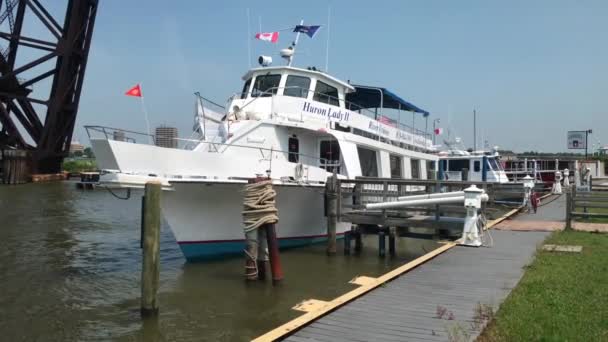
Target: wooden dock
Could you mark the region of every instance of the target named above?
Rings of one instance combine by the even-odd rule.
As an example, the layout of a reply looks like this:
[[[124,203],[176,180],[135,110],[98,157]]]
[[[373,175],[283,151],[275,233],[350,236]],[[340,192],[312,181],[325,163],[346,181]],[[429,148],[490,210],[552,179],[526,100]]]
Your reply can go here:
[[[494,246],[481,248],[447,245],[424,257],[422,261],[406,268],[405,273],[383,281],[383,285],[368,289],[362,289],[370,282],[379,282],[380,278],[359,277],[354,280],[360,287],[330,302],[308,300],[296,306],[300,311],[303,307],[306,314],[259,337],[254,341],[265,341],[280,340],[297,342],[346,341],[436,341],[473,340],[478,336],[500,305],[523,276],[525,266],[531,262],[537,249],[551,232],[545,231],[526,231],[508,230],[508,226],[513,226],[521,222],[535,226],[540,230],[549,223],[556,222],[563,226],[565,214],[565,196],[557,197],[548,196],[536,214],[521,214],[513,220],[506,220],[499,224],[504,230],[490,230]]]
[[[524,266],[530,263],[537,247],[549,233],[539,232],[491,231],[495,247],[487,248],[455,247],[404,275],[343,306],[287,337],[285,341],[301,342],[326,341],[448,341],[454,335],[472,339],[477,336],[486,323],[488,307],[495,310],[517,284],[524,272]]]

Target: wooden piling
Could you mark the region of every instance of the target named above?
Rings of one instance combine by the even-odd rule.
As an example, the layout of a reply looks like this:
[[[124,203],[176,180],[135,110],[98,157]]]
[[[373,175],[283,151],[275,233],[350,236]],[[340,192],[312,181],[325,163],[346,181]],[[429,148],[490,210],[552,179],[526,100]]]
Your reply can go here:
[[[389,227],[389,254],[392,258],[393,257],[396,255],[396,235],[397,235],[396,231],[396,227]]]
[[[145,316],[158,313],[158,300],[157,296],[159,281],[160,262],[159,258],[160,250],[160,233],[161,211],[160,207],[161,185],[160,181],[152,181],[145,184],[145,196],[143,222],[144,223],[143,240],[143,254],[141,284],[141,314]]]
[[[327,247],[327,251],[326,251],[328,255],[336,255],[336,227],[337,223],[338,201],[337,195],[338,181],[337,175],[333,174],[332,176],[328,177],[326,182],[327,218],[327,234],[328,238]]]
[[[283,280],[283,276],[282,267],[280,259],[278,241],[276,233],[275,224],[266,224],[265,227],[268,246],[270,263],[273,282],[273,284],[277,284]]]
[[[362,237],[361,228],[358,226],[356,226],[354,230],[355,245],[354,249],[355,253],[360,253],[362,249]]]
[[[351,241],[352,231],[346,231],[344,234],[344,255],[350,255],[351,245]]]
[[[566,193],[566,224],[565,229],[570,231],[571,227],[571,213],[573,209],[572,202],[572,191],[567,190]]]
[[[267,242],[267,234],[265,227],[260,227],[257,231],[258,248],[257,249],[257,280],[266,280],[266,262],[268,261],[267,250],[268,243]]]
[[[386,246],[385,232],[381,230],[378,232],[379,250],[379,257],[384,258],[386,254]]]

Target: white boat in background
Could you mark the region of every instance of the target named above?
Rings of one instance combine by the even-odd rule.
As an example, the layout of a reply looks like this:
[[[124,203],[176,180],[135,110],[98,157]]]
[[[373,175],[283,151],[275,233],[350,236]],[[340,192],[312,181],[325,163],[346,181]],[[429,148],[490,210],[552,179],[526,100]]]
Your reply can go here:
[[[278,234],[280,247],[291,247],[326,240],[326,220],[324,212],[324,184],[328,176],[335,172],[342,178],[368,177],[427,178],[428,171],[436,170],[437,155],[428,132],[402,124],[403,114],[408,112],[408,123],[417,117],[427,120],[427,113],[384,88],[352,85],[313,68],[299,68],[288,66],[267,66],[267,59],[261,59],[262,67],[252,69],[243,76],[244,85],[241,92],[231,97],[225,109],[218,109],[211,115],[208,106],[199,105],[196,118],[198,139],[178,139],[187,148],[165,148],[125,139],[115,140],[117,130],[96,126],[86,126],[100,168],[104,170],[100,182],[121,187],[142,187],[148,180],[157,179],[163,182],[162,210],[186,258],[192,260],[241,253],[245,245],[241,217],[243,184],[258,176],[267,176],[273,181],[279,213]],[[207,126],[210,115],[217,125],[217,135],[210,134]],[[342,222],[337,225],[338,235],[350,228],[350,224]],[[120,137],[131,136],[135,133],[118,130]],[[204,98],[198,97],[197,104],[203,104]],[[139,140],[147,141],[147,137],[142,135]]]
[[[445,151],[438,152],[439,160],[437,179],[442,180],[488,182],[499,183],[508,183],[510,182],[500,160],[497,146],[491,151],[473,151],[472,149],[466,150],[462,146],[460,141],[457,137],[454,141],[444,141],[448,149]]]

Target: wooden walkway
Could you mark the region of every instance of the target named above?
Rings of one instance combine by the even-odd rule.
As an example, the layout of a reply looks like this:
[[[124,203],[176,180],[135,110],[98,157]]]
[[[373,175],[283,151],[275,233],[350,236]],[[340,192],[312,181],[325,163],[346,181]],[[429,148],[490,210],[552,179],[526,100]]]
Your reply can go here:
[[[517,284],[523,274],[523,267],[530,262],[537,247],[549,233],[545,232],[527,232],[493,231],[494,248],[476,248],[457,246],[404,275],[323,317],[286,338],[285,341],[302,342],[325,341],[448,341],[450,334],[472,339],[477,336],[485,323],[483,309],[490,306],[495,310]],[[481,307],[482,315],[478,315]]]
[[[491,230],[494,246],[478,248],[456,246],[413,270],[320,318],[284,339],[291,342],[358,341],[429,341],[472,340],[477,337],[485,325],[492,309],[494,313],[522,277],[525,266],[530,263],[536,250],[550,233],[546,231],[510,231],[508,226],[515,226],[523,222],[542,230],[544,225],[564,222],[564,199],[549,197],[536,214],[521,214],[513,220],[505,221],[500,224],[504,230]]]

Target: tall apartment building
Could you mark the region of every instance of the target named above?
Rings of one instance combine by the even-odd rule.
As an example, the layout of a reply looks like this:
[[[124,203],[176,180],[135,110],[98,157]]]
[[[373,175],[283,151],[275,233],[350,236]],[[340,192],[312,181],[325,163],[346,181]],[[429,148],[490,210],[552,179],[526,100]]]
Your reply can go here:
[[[177,138],[178,136],[178,131],[176,127],[171,127],[163,125],[155,128],[155,143],[157,146],[171,148],[176,148],[178,144]]]

